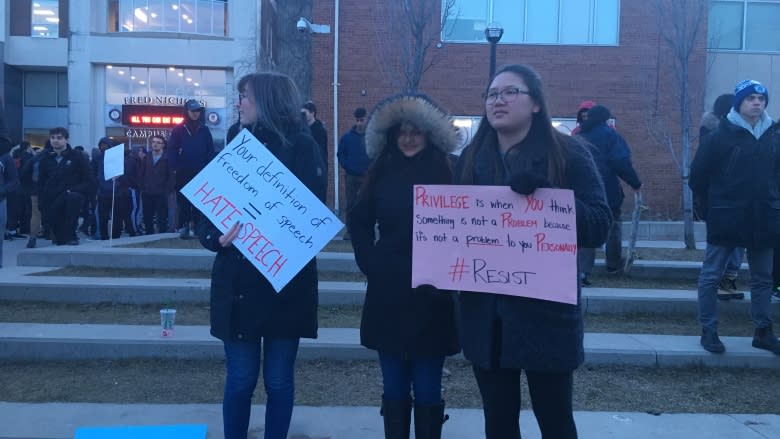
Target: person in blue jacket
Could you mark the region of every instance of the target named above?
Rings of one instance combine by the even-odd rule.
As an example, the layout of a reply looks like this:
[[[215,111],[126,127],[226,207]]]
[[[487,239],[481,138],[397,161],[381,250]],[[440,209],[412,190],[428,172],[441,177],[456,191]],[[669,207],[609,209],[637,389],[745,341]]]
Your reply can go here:
[[[200,219],[200,213],[179,191],[197,174],[202,170],[214,156],[215,152],[212,135],[209,129],[205,124],[204,109],[200,102],[194,99],[190,99],[185,104],[185,120],[173,129],[169,138],[167,156],[169,166],[174,177],[177,199],[178,221],[180,238],[185,239],[189,238],[191,231]]]
[[[347,206],[347,212],[353,207],[357,200],[358,192],[363,183],[364,176],[370,164],[370,160],[366,152],[365,137],[365,128],[367,120],[367,110],[361,107],[356,109],[353,114],[355,119],[355,123],[349,132],[345,133],[341,138],[339,142],[337,154],[339,164],[344,170],[346,175],[345,180],[345,191]]]
[[[588,116],[581,126],[579,135],[589,143],[591,153],[603,182],[608,204],[612,212],[613,220],[606,243],[606,269],[608,273],[619,273],[623,268],[621,226],[621,207],[625,197],[620,180],[624,181],[635,191],[639,191],[641,187],[641,182],[632,164],[630,150],[626,142],[620,134],[606,123],[611,117],[609,109],[601,105],[595,105],[588,112]],[[590,285],[587,276],[592,268],[595,255],[595,249],[589,248],[582,248],[579,255],[583,285]]]

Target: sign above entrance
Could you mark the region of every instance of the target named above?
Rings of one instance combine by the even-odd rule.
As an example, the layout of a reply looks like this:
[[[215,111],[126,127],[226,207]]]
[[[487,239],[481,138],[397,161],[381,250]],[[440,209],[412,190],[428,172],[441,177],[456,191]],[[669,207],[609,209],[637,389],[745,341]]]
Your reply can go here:
[[[184,120],[184,116],[182,107],[176,106],[133,105],[132,105],[122,105],[122,124],[131,127],[164,127],[171,128],[179,124]]]

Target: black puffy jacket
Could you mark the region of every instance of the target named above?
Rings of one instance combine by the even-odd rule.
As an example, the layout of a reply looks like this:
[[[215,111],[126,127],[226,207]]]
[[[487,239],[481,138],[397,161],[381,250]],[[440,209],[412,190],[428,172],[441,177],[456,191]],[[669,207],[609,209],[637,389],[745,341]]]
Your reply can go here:
[[[697,151],[691,166],[689,185],[697,199],[701,199],[706,206],[707,242],[715,245],[754,248],[771,248],[777,246],[780,229],[780,125],[774,124],[757,139],[745,129],[723,118],[718,129],[706,137],[704,142]]]

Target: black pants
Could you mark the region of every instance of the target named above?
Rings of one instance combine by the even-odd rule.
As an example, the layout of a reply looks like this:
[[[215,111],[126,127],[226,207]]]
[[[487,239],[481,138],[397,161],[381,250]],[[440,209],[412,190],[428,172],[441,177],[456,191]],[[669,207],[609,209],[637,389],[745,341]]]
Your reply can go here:
[[[773,256],[773,292],[778,290],[775,289],[780,286],[780,247],[774,249]]]
[[[520,439],[519,419],[521,402],[521,388],[520,381],[522,369],[483,369],[473,365],[474,372],[482,398],[485,423],[486,439]],[[557,373],[538,372],[525,370],[526,374],[533,411],[537,419],[543,439],[577,439],[577,433],[572,411],[573,372]]]
[[[186,169],[180,169],[176,171],[176,192],[178,216],[178,227],[189,227],[189,223],[192,222],[194,227],[196,227],[201,217],[200,213],[180,191],[200,170]]]
[[[124,222],[127,230],[132,230],[132,224],[129,217],[130,207],[129,197],[126,195],[120,196],[116,195],[114,201],[114,209],[112,213],[112,200],[110,196],[108,197],[99,196],[97,199],[97,209],[98,213],[97,217],[98,229],[100,233],[100,240],[109,240],[108,227],[108,219],[112,218],[112,225],[111,238],[116,239],[120,238],[123,224]]]
[[[63,245],[70,241],[76,240],[76,229],[79,214],[85,198],[83,194],[75,192],[63,192],[52,199],[48,200],[44,208],[44,214],[47,219],[44,222],[47,226],[52,228],[54,235],[54,242],[58,245]]]
[[[156,216],[157,233],[165,233],[168,228],[168,193],[158,194],[142,193],[143,217],[144,225],[146,230],[146,234],[155,234],[154,225]]]

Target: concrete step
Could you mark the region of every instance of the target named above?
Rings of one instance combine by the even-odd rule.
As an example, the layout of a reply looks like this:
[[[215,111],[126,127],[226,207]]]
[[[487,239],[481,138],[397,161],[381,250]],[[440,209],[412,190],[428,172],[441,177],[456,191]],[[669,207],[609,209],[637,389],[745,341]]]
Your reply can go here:
[[[61,360],[155,358],[220,359],[224,354],[221,342],[210,336],[208,326],[177,326],[173,337],[161,337],[159,326],[124,325],[0,323],[0,360]],[[780,357],[752,347],[749,337],[721,337],[728,350],[723,354],[717,355],[706,352],[699,346],[699,337],[635,334],[587,333],[585,337],[586,364],[636,365],[647,367],[684,367],[696,365],[722,367],[780,368]],[[318,339],[301,339],[299,358],[312,359],[352,360],[375,359],[376,353],[359,345],[359,330],[351,328],[320,328]]]
[[[162,278],[120,278],[98,277],[36,276],[28,276],[22,273],[33,271],[41,271],[41,266],[33,269],[26,267],[8,270],[0,280],[0,300],[15,301],[34,301],[64,303],[99,303],[103,302],[135,304],[160,303],[209,303],[210,279]],[[320,281],[319,286],[320,305],[345,305],[362,304],[365,293],[365,282],[338,282]]]
[[[142,270],[146,269],[195,270],[211,270],[215,254],[206,250],[153,249],[139,248],[114,248],[79,246],[66,249],[57,247],[23,250],[18,253],[17,265],[28,267],[54,267],[77,266]],[[638,260],[634,264],[630,273],[631,277],[641,279],[697,279],[701,266],[701,261],[672,261]],[[319,272],[337,272],[358,273],[359,269],[352,253],[332,252],[321,252],[317,258]],[[594,273],[605,273],[605,264],[603,259],[597,259]],[[747,279],[747,265],[743,263],[741,277]]]
[[[26,276],[28,272],[38,271],[42,268],[17,268],[5,271],[0,283],[0,301],[28,301],[62,303],[100,303],[104,302],[130,304],[167,303],[209,303],[210,279],[155,278],[110,278],[47,276]],[[594,314],[608,314],[641,313],[671,315],[695,315],[697,308],[697,292],[692,290],[634,289],[623,288],[582,288],[582,301],[584,312]],[[364,282],[340,282],[320,281],[319,286],[319,303],[323,305],[362,305],[366,286]],[[746,291],[746,299],[719,302],[720,313],[749,315],[750,293]],[[775,313],[780,313],[780,301],[772,304]]]

